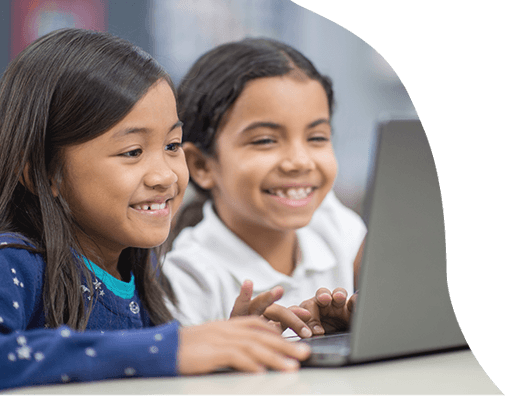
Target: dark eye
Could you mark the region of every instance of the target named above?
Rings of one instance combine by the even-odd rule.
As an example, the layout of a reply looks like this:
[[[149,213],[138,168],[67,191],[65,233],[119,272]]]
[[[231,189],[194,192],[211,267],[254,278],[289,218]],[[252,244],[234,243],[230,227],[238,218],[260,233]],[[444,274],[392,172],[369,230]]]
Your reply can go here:
[[[324,136],[318,135],[320,136],[313,136],[309,138],[309,141],[316,142],[326,142],[330,141],[330,138],[326,137],[328,136]]]
[[[142,152],[142,150],[140,149],[136,149],[122,154],[123,156],[130,157],[138,157]]]
[[[178,151],[181,146],[181,143],[175,142],[177,143],[171,143],[166,146],[166,150],[174,152]]]
[[[266,145],[271,144],[276,142],[275,139],[269,138],[263,138],[251,142],[252,145]]]

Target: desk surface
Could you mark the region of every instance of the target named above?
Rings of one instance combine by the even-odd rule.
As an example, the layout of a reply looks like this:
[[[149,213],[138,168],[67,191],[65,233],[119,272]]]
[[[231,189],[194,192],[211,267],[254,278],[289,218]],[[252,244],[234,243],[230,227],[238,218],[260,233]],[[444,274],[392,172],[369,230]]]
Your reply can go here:
[[[16,389],[5,393],[16,394],[161,394],[331,394],[492,394],[502,394],[483,370],[469,349],[431,355],[392,360],[338,368],[304,368],[297,372],[285,374],[275,372],[259,375],[231,372],[191,377],[157,378],[141,378],[70,384]]]

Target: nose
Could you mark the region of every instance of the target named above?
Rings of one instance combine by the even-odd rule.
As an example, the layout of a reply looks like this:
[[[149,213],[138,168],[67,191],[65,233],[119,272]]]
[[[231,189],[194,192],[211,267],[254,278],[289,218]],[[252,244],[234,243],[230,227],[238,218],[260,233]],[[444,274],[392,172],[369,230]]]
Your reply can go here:
[[[281,170],[286,173],[293,173],[306,172],[311,170],[314,168],[315,164],[312,158],[311,154],[308,149],[304,144],[300,142],[288,146],[284,153],[280,166]]]
[[[165,155],[158,155],[151,159],[147,165],[147,172],[144,178],[144,182],[148,187],[152,188],[167,189],[178,181],[178,176],[175,172],[174,168],[170,165],[169,160]]]

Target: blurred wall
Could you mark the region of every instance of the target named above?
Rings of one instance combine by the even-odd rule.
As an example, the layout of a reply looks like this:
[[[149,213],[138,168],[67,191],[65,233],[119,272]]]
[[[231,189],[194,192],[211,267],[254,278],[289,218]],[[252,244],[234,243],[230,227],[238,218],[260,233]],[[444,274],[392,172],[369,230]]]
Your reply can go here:
[[[9,30],[11,25],[10,22],[10,1],[0,1],[0,73],[3,73],[9,61]]]
[[[336,104],[333,121],[335,151],[339,162],[339,172],[335,187],[336,194],[348,206],[361,213],[372,155],[376,120],[383,114],[387,113],[415,116],[415,110],[406,91],[398,77],[383,58],[367,44],[345,29],[328,20],[298,6],[289,0],[62,0],[1,0],[0,5],[0,69],[5,70],[9,57],[9,45],[14,42],[10,34],[21,31],[20,26],[13,26],[12,15],[14,6],[24,2],[32,6],[46,7],[54,12],[51,18],[47,16],[45,30],[40,26],[39,33],[65,26],[85,27],[86,19],[78,18],[77,7],[83,2],[99,5],[96,23],[103,23],[102,29],[130,40],[152,54],[170,72],[176,84],[195,60],[202,54],[218,44],[251,36],[264,36],[280,40],[295,47],[310,59],[322,73],[330,76],[333,80]]]
[[[151,4],[146,0],[4,0],[0,0],[0,69],[3,73],[9,61],[22,49],[35,39],[53,30],[65,27],[74,27],[108,31],[127,39],[150,52],[152,47],[152,39],[149,34],[147,15]]]

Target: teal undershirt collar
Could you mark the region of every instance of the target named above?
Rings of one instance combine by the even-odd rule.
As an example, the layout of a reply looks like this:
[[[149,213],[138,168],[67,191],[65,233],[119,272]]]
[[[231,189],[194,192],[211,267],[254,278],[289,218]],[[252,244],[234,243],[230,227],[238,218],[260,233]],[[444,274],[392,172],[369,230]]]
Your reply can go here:
[[[82,256],[83,261],[89,270],[113,293],[119,297],[126,299],[130,299],[134,297],[135,289],[135,279],[133,274],[131,272],[131,278],[129,282],[125,282],[117,279],[95,264],[84,256]]]

